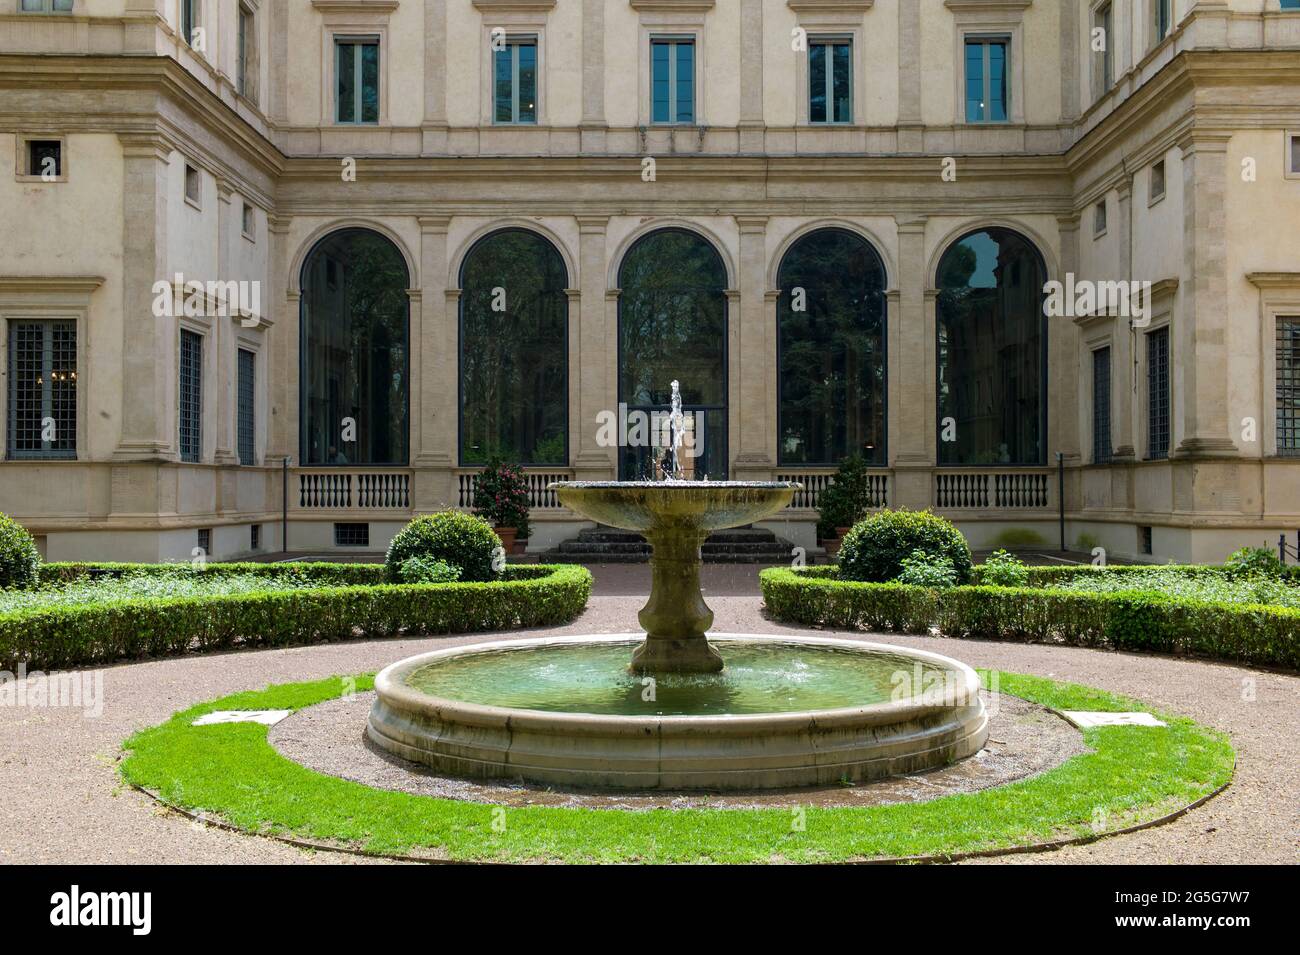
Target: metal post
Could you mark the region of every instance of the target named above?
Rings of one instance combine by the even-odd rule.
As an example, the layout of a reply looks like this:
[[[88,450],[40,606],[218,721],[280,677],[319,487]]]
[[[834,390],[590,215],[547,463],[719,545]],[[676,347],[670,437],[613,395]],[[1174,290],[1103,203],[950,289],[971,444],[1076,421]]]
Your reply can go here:
[[[289,457],[285,456],[282,460],[282,552],[288,554],[287,529],[288,487],[288,477]]]
[[[1056,455],[1058,463],[1058,503],[1060,550],[1063,552],[1067,551],[1066,541],[1065,520],[1064,489],[1064,452],[1057,451]]]

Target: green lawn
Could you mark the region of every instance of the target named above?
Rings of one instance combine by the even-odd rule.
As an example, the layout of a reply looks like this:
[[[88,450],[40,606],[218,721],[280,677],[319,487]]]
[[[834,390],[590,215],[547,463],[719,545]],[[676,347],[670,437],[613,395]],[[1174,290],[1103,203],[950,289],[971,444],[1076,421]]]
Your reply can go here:
[[[121,770],[128,782],[157,792],[167,803],[216,816],[245,830],[332,842],[374,853],[432,855],[464,860],[594,862],[831,862],[865,858],[948,854],[1001,848],[1093,833],[1096,819],[1107,832],[1164,815],[1218,789],[1230,780],[1235,756],[1225,736],[1186,719],[1161,713],[1169,728],[1111,727],[1083,731],[1091,751],[1035,778],[972,794],[945,797],[925,803],[859,808],[807,808],[803,831],[796,831],[792,809],[635,811],[541,807],[506,808],[385,791],[316,773],[278,755],[266,741],[267,728],[253,723],[191,727],[200,714],[219,709],[296,709],[339,696],[346,682],[337,677],[318,682],[290,684],[237,694],[191,708],[127,740]],[[1142,704],[1087,687],[1016,674],[999,673],[1000,690],[1057,709],[1150,710]],[[371,689],[371,677],[358,677],[357,690]],[[365,712],[358,706],[358,729]]]

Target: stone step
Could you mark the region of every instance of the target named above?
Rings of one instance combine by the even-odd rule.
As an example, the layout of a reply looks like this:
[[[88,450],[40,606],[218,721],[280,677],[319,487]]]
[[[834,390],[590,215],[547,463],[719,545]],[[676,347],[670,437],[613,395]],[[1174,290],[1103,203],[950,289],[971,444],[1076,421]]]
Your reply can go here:
[[[579,540],[570,540],[559,543],[558,548],[560,552],[573,554],[588,553],[592,554],[603,553],[642,553],[649,554],[650,546],[643,541],[629,542],[598,542]]]
[[[774,539],[769,541],[755,542],[717,542],[711,538],[703,544],[701,549],[703,554],[718,553],[774,553],[783,555],[788,554],[793,545],[785,545],[781,542]]]

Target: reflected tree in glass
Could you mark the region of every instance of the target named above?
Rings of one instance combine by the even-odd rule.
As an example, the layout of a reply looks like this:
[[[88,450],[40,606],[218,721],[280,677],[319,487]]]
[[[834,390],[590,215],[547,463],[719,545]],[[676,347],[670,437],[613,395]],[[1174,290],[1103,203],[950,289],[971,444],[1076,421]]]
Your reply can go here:
[[[301,461],[307,465],[404,465],[408,463],[408,298],[409,276],[403,256],[390,240],[370,230],[347,229],[329,235],[315,246],[305,261],[301,277]]]
[[[778,353],[779,463],[783,465],[836,465],[849,455],[860,454],[869,465],[886,465],[885,269],[879,255],[866,240],[844,229],[822,229],[800,238],[784,255],[778,274]]]
[[[726,270],[718,253],[705,238],[684,229],[663,229],[640,238],[626,254],[619,271],[619,400],[633,410],[661,413],[670,407],[672,380],[679,380],[684,410],[695,414],[694,432],[700,454],[690,469],[696,477],[724,478],[727,467],[725,432],[727,395],[726,342],[727,331]],[[628,448],[621,458],[622,477],[637,478],[651,474],[648,449]]]
[[[962,465],[1040,465],[1046,463],[1046,366],[1047,328],[1043,308],[1046,271],[1041,255],[1030,241],[1011,230],[995,228],[969,234],[953,244],[942,257],[937,274],[938,463]],[[956,440],[944,441],[944,418],[953,419]]]
[[[461,272],[460,351],[460,398],[461,464],[472,466],[497,458],[522,465],[567,465],[568,383],[568,277],[562,256],[544,236],[522,229],[505,229],[482,238],[467,254]]]

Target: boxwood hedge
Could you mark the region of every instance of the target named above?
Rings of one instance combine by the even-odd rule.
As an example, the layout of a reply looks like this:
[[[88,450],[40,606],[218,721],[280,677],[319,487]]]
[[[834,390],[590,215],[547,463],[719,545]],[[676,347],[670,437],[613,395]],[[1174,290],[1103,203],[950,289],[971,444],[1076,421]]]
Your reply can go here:
[[[565,623],[582,613],[592,588],[590,572],[577,565],[508,565],[500,580],[484,583],[382,584],[382,565],[278,564],[212,564],[206,572],[227,573],[239,566],[246,573],[263,569],[269,583],[266,592],[111,601],[84,605],[26,609],[0,615],[0,668],[13,671],[22,663],[30,670],[99,665],[120,660],[237,648],[270,647],[358,638],[512,629]],[[72,579],[93,572],[168,572],[165,565],[46,565],[45,573],[49,579]],[[306,575],[322,586],[275,590],[274,580],[291,575]]]
[[[889,583],[867,583],[839,579],[834,566],[802,569],[773,568],[762,571],[760,580],[765,603],[772,616],[783,621],[848,629],[928,634],[933,627],[949,637],[1042,642],[1207,657],[1259,665],[1300,668],[1300,609],[1173,599],[1157,591],[1082,593],[1039,587],[998,587],[978,585],[936,589]],[[1086,568],[1035,568],[1031,583],[1068,579],[1067,571],[1088,573]]]

